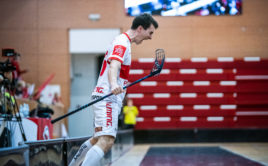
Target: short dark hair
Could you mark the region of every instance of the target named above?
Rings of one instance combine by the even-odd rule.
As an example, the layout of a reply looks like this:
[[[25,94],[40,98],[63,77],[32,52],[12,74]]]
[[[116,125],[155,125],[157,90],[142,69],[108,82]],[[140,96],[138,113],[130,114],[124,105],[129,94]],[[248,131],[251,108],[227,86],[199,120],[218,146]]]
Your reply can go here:
[[[135,30],[136,29],[141,25],[145,30],[151,26],[152,23],[156,30],[158,28],[158,24],[151,15],[147,13],[144,13],[140,15],[135,17],[132,23],[131,29]]]

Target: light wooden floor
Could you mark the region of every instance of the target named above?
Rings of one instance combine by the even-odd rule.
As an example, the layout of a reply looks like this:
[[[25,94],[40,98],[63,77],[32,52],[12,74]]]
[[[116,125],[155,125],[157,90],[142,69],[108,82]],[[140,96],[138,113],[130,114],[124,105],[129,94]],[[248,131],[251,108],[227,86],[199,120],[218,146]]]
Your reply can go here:
[[[170,146],[174,147],[175,146],[179,146],[177,147],[184,146],[196,146],[194,147],[201,146],[220,146],[220,147],[232,152],[240,155],[249,159],[260,162],[261,163],[268,166],[268,143],[200,143],[192,144],[181,143],[177,144],[148,144],[136,145],[129,151],[112,164],[111,166],[139,166],[145,155],[148,149],[152,146],[166,146],[164,147]]]

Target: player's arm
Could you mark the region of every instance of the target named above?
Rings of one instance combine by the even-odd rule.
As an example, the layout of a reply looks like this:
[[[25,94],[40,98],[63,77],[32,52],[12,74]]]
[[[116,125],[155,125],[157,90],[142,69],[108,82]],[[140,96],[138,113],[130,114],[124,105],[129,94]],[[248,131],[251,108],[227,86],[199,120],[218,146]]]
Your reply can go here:
[[[124,92],[124,91],[122,87],[118,85],[117,81],[117,77],[119,70],[121,66],[121,62],[120,62],[116,60],[111,60],[110,65],[110,67],[108,73],[108,77],[112,93],[116,95],[121,93]]]

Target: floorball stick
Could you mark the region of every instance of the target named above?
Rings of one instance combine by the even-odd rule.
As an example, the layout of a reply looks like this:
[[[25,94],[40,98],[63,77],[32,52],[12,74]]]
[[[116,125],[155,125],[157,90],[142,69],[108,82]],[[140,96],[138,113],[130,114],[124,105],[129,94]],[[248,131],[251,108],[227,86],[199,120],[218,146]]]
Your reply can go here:
[[[153,68],[151,70],[150,74],[123,87],[123,89],[125,89],[138,83],[150,77],[158,75],[161,71],[163,67],[165,59],[165,53],[163,49],[157,49],[155,52],[155,59]],[[110,93],[93,101],[70,112],[55,119],[51,121],[52,124],[62,119],[88,107],[110,96],[114,94]]]

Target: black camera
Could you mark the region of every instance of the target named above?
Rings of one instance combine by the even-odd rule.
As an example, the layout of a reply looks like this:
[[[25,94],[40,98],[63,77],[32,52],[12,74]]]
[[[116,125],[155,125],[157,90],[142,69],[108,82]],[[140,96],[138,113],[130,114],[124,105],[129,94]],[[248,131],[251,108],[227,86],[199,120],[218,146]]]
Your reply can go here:
[[[2,56],[5,57],[12,57],[16,55],[17,55],[17,54],[14,49],[10,48],[6,48],[2,49]]]
[[[0,73],[9,72],[16,70],[16,67],[12,65],[12,63],[8,60],[4,62],[0,62]]]
[[[11,62],[10,62],[8,58],[5,62],[0,62],[0,73],[9,72],[16,70],[15,66],[13,66]],[[20,54],[16,53],[14,49],[10,48],[5,48],[3,49],[2,50],[2,56],[5,57],[13,57],[17,55],[18,55]]]

